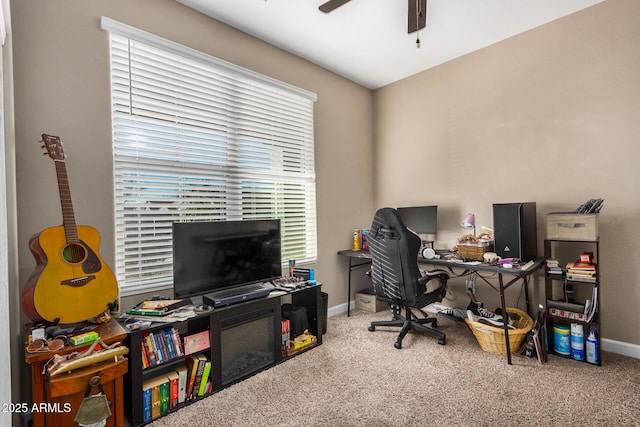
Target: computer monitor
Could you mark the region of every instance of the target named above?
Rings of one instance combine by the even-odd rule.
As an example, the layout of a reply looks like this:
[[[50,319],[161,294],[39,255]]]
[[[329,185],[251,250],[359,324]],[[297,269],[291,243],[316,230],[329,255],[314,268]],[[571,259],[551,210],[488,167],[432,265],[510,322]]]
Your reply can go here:
[[[415,233],[419,235],[423,241],[432,242],[436,240],[437,226],[437,206],[433,205],[431,206],[407,207],[401,207],[397,208],[398,213],[406,226]]]

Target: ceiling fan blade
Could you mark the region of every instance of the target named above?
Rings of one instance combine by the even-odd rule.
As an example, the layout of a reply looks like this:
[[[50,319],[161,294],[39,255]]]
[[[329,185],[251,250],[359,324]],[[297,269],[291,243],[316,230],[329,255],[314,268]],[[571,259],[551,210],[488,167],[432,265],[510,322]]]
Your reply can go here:
[[[328,13],[350,1],[351,0],[330,0],[325,3],[319,6],[319,10],[325,13]]]
[[[427,0],[408,0],[408,32],[409,34],[424,28],[426,26],[427,4]],[[418,10],[416,10],[416,6],[418,6]]]

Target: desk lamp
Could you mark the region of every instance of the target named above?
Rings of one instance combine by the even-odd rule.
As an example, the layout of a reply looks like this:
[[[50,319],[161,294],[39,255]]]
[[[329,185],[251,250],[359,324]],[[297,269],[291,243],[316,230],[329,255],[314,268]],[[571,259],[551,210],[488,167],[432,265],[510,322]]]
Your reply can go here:
[[[475,237],[476,233],[475,222],[475,215],[471,213],[469,213],[462,219],[461,223],[461,227],[465,228],[466,229],[473,230],[473,234]]]

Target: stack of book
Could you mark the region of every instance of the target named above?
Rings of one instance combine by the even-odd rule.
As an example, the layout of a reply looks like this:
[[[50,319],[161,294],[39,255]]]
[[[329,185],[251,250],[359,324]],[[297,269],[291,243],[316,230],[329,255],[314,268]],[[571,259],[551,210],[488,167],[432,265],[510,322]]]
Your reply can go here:
[[[130,309],[126,310],[126,314],[132,315],[151,316],[164,316],[173,311],[191,304],[191,300],[187,298],[188,299],[181,299],[153,300],[143,301]]]
[[[548,259],[546,260],[547,270],[548,274],[553,275],[561,275],[563,272],[559,265],[559,261],[556,259]]]
[[[151,332],[144,332],[142,335],[142,363],[143,369],[157,365],[178,357],[181,357],[184,353],[180,338],[179,333],[175,328],[167,328],[163,330],[158,330]]]
[[[186,390],[186,399],[189,400],[195,399],[211,392],[212,386],[210,377],[211,363],[204,354],[200,354],[188,356],[186,359],[186,364],[188,371],[188,376]]]
[[[185,402],[185,390],[187,378],[187,370],[185,366],[181,366],[165,374],[159,375],[143,382],[143,422],[149,422],[177,408],[179,403]]]
[[[596,268],[595,264],[589,263],[573,262],[566,265],[567,279],[569,280],[596,283]]]

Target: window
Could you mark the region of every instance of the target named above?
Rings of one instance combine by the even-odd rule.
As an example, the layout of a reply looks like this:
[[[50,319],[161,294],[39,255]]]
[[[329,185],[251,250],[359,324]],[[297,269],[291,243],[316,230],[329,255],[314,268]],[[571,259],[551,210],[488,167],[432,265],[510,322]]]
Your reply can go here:
[[[116,243],[116,272],[122,296],[172,287],[172,223],[176,221],[199,221],[279,218],[281,222],[284,263],[293,258],[300,264],[315,262],[317,256],[313,124],[313,106],[315,95],[103,17],[102,28],[110,32]]]

